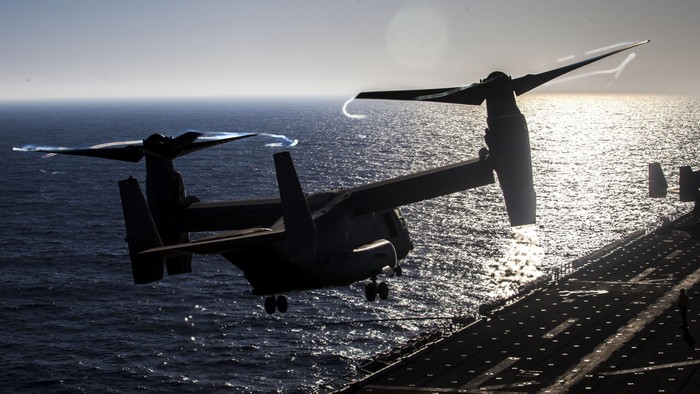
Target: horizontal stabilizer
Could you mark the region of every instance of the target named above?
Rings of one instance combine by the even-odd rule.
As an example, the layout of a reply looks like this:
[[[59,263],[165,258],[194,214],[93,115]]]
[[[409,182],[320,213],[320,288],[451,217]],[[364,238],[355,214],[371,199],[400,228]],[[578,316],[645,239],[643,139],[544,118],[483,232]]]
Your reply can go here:
[[[267,244],[271,242],[281,241],[286,238],[284,231],[261,228],[233,231],[189,243],[171,245],[153,248],[143,251],[138,255],[146,257],[169,257],[193,254],[218,254]]]

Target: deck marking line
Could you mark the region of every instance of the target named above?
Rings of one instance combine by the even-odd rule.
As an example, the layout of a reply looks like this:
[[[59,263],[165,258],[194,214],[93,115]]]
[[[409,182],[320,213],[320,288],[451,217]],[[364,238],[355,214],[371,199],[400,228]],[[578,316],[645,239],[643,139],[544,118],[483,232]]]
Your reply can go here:
[[[673,259],[678,256],[681,252],[680,248],[679,250],[676,250],[665,257],[664,258],[664,259],[669,260]]]
[[[648,268],[643,271],[639,274],[633,278],[628,281],[632,283],[639,282],[653,272],[653,271],[657,269],[655,268],[651,267],[653,268]]]
[[[544,339],[551,339],[563,332],[579,320],[576,318],[572,318],[565,321],[546,333],[541,337]]]
[[[586,355],[574,366],[567,372],[556,378],[553,383],[541,391],[555,393],[566,392],[610,357],[612,353],[618,350],[636,334],[668,308],[674,304],[674,300],[680,289],[691,287],[700,281],[700,269],[699,268],[660,297],[657,301],[635,316],[613,334],[600,344],[590,353]]]
[[[688,361],[672,363],[655,365],[644,367],[606,372],[600,373],[600,375],[608,376],[630,374],[642,372],[646,372],[661,369],[680,367],[684,366],[700,364],[700,360],[691,360],[693,361]]]
[[[460,387],[460,390],[464,390],[477,389],[479,386],[509,367],[520,359],[519,357],[508,357],[502,361],[473,379],[464,385]]]
[[[362,387],[375,390],[388,391],[420,392],[441,393],[452,393],[463,392],[455,389],[449,388],[427,387],[400,386],[393,386],[385,385],[373,384]]]
[[[653,280],[639,281],[635,282],[629,281],[616,281],[584,280],[580,280],[575,283],[589,284],[614,285],[616,286],[623,285],[631,286],[629,285],[645,285],[659,283],[664,284],[670,281],[666,279],[651,279]]]
[[[525,381],[523,382],[519,382],[508,384],[497,385],[487,386],[482,386],[479,388],[479,392],[492,392],[496,390],[510,389],[517,388],[523,388],[529,386],[538,385],[541,383],[537,381]]]

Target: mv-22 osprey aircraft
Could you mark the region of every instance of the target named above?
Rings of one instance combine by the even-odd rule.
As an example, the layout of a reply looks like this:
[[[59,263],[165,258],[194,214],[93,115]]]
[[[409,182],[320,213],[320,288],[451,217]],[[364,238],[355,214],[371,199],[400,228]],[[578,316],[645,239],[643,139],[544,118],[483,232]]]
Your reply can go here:
[[[487,104],[486,148],[475,159],[354,188],[304,195],[289,151],[274,154],[279,191],[279,198],[205,202],[185,194],[182,179],[173,167],[172,159],[194,151],[236,139],[204,140],[196,133],[190,132],[174,138],[153,135],[142,142],[118,147],[110,145],[89,149],[23,149],[53,153],[81,155],[136,162],[146,157],[146,200],[136,179],[130,178],[119,182],[134,282],[145,283],[162,280],[164,265],[170,275],[191,272],[191,254],[219,254],[241,269],[252,287],[253,294],[267,296],[264,307],[268,313],[287,311],[287,299],[279,293],[350,284],[369,279],[365,289],[367,300],[388,298],[388,285],[376,283],[377,274],[402,272],[399,263],[413,249],[406,223],[397,207],[495,182],[493,172],[497,172],[511,226],[535,223],[535,202],[528,131],[524,117],[516,105],[514,94],[520,95],[559,76],[601,59],[648,42],[643,40],[583,61],[545,72],[513,79],[501,72],[495,72],[480,82],[467,86],[421,90],[368,92],[359,94],[357,99],[397,99],[479,105],[485,100]],[[189,238],[189,232],[221,232],[192,242]]]
[[[649,179],[648,191],[651,198],[659,198],[666,197],[668,192],[677,193],[681,202],[695,202],[692,212],[693,216],[693,221],[689,224],[683,226],[677,227],[678,230],[685,231],[692,237],[696,239],[700,239],[700,170],[693,171],[691,166],[683,166],[679,167],[678,187],[668,188],[668,184],[661,166],[658,162],[649,163],[648,169]]]

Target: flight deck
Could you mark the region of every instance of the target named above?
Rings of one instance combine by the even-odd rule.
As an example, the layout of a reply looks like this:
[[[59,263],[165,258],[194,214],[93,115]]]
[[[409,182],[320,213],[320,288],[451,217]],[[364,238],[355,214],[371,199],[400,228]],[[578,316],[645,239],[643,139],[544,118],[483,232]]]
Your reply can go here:
[[[506,305],[486,309],[482,317],[448,336],[430,341],[357,380],[349,378],[339,393],[368,393],[372,392],[411,393],[541,392],[546,393],[577,392],[615,392],[700,393],[700,346],[694,339],[700,340],[700,296],[700,242],[677,228],[692,223],[692,216],[686,215],[648,234],[640,232],[581,260],[581,266],[573,272],[526,293]],[[686,289],[689,298],[688,327],[683,329],[677,302],[680,289]]]

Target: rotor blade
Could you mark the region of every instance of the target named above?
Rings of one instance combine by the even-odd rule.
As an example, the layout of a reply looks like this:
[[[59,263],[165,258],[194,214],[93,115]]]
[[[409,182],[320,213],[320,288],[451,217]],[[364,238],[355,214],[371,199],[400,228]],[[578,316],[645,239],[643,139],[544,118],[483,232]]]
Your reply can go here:
[[[486,98],[493,86],[491,83],[493,79],[487,79],[478,83],[463,86],[431,89],[403,90],[363,92],[357,95],[355,99],[374,99],[420,101],[429,101],[460,104],[480,105]],[[646,40],[627,45],[623,47],[586,60],[539,74],[529,74],[512,81],[514,92],[518,95],[525,93],[559,76],[594,62],[615,54],[649,42],[651,40]]]
[[[79,156],[95,157],[116,160],[131,162],[139,162],[144,155],[141,143],[139,144],[112,148],[113,147],[103,148],[98,147],[80,148],[48,147],[31,147],[13,148],[14,151],[41,152],[52,154],[74,155]]]
[[[646,40],[627,45],[616,50],[569,65],[538,74],[529,74],[513,80],[512,82],[515,94],[519,96],[549,81],[574,70],[607,57],[618,53],[650,42],[650,40]]]
[[[187,148],[191,144],[202,134],[198,132],[189,131],[174,138],[169,141],[165,142],[162,147],[159,147],[157,153],[161,155],[166,158],[171,160],[181,155]],[[145,144],[150,149],[146,141]]]
[[[89,148],[94,149],[99,149],[115,147],[117,146],[122,147],[135,145],[139,145],[139,147],[142,143],[142,140],[133,140],[129,141],[116,141],[105,143],[98,144],[90,146]]]
[[[230,137],[222,137],[208,138],[204,140],[200,141],[196,141],[189,144],[178,156],[183,156],[196,151],[207,148],[226,143],[232,141],[246,138],[255,136],[258,134],[247,134],[245,135],[241,135]]]
[[[139,162],[146,154],[171,160],[177,157],[203,149],[239,139],[251,137],[258,134],[248,134],[232,136],[212,137],[202,138],[201,142],[196,140],[203,135],[198,132],[187,132],[175,138],[161,142],[165,137],[154,135],[143,141],[126,141],[105,143],[83,148],[50,147],[28,146],[13,149],[14,151],[35,152],[93,157],[132,162]]]
[[[427,101],[476,105],[480,105],[486,97],[487,89],[485,83],[475,83],[475,84],[463,86],[432,89],[407,90],[385,91],[363,92],[357,95],[355,99],[371,99]]]

